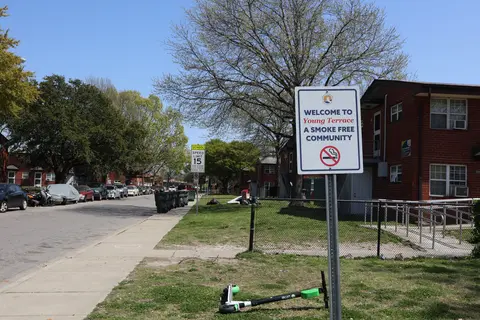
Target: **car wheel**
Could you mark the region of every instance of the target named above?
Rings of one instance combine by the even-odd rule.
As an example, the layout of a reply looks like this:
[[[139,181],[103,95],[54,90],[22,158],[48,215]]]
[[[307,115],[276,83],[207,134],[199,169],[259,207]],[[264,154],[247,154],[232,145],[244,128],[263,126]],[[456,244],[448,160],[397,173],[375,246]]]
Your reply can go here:
[[[20,207],[21,210],[26,210],[27,208],[27,201],[25,200],[23,200],[22,205]]]
[[[0,204],[0,212],[3,213],[7,211],[8,207],[7,203],[4,201],[3,200]]]

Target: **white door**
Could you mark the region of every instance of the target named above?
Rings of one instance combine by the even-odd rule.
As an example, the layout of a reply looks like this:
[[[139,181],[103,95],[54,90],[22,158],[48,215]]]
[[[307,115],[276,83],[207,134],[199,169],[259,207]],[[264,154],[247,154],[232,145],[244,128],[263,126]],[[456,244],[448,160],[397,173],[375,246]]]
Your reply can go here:
[[[361,174],[351,174],[352,184],[352,201],[359,200],[372,200],[372,167],[364,167],[364,172]],[[351,214],[364,214],[365,210],[365,204],[360,202],[360,203],[353,202],[351,206]]]
[[[37,187],[41,187],[42,183],[42,172],[35,172],[34,177],[34,186]]]

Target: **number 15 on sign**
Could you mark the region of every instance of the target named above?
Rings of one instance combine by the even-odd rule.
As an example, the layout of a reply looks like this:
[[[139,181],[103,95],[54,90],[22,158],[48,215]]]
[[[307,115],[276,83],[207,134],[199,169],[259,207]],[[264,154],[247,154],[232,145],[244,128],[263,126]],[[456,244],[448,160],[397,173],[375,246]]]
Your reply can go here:
[[[192,145],[191,156],[192,154],[191,163],[191,172],[198,173],[204,173],[205,171],[205,147],[204,145],[200,145],[196,144],[198,145]]]

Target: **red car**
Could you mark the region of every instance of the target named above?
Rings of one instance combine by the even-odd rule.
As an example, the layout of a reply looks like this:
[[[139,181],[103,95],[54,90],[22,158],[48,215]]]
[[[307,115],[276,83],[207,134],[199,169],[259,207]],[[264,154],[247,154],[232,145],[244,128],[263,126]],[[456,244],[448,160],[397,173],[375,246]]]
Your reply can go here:
[[[80,185],[75,187],[78,191],[80,194],[80,196],[79,201],[83,202],[92,201],[93,203],[94,199],[94,190],[89,187],[85,185]]]

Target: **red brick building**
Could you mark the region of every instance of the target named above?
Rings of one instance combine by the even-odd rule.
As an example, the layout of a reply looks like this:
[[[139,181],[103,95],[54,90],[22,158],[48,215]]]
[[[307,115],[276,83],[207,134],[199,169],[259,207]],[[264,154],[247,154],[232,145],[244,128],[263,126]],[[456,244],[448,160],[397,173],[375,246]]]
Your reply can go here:
[[[9,155],[8,160],[6,166],[6,178],[4,182],[12,183],[17,184],[23,186],[35,186],[39,187],[48,184],[55,183],[55,174],[44,169],[40,167],[32,167],[26,164],[21,155]]]
[[[374,80],[361,98],[365,173],[360,175],[351,175],[362,198],[378,198],[418,200],[463,197],[480,197],[480,86],[381,80]]]
[[[268,156],[266,157],[261,157],[257,163],[256,168],[256,172],[259,191],[260,192],[259,197],[277,197],[277,162],[275,156]]]

